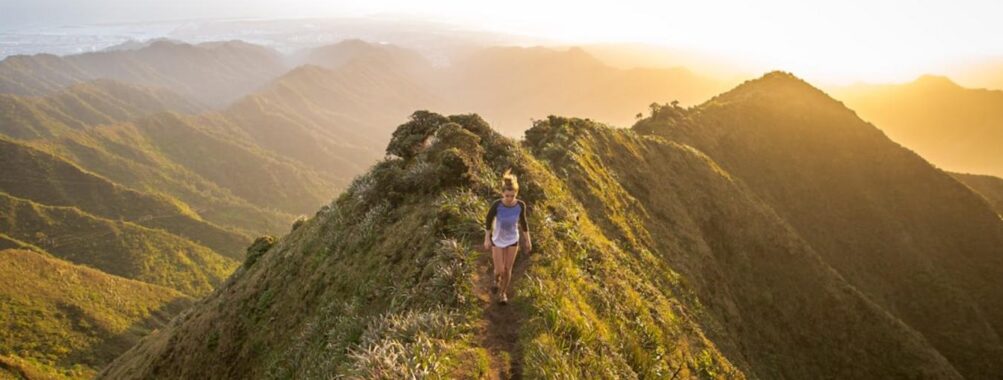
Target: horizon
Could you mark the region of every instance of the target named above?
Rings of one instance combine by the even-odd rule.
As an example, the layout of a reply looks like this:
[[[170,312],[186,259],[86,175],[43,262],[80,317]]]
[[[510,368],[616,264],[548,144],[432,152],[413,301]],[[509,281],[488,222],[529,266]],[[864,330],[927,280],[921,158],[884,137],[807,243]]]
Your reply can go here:
[[[1003,14],[1003,3],[971,0],[961,5],[921,4],[908,8],[889,2],[857,2],[812,5],[783,0],[766,1],[755,6],[729,1],[695,4],[666,4],[638,1],[616,5],[569,5],[561,2],[533,3],[525,1],[502,5],[472,5],[454,1],[413,4],[389,1],[365,4],[325,4],[312,0],[294,0],[281,7],[263,0],[237,5],[235,0],[166,2],[158,0],[126,3],[115,0],[79,5],[63,0],[47,0],[35,2],[5,1],[0,6],[0,21],[8,27],[1,33],[9,35],[38,33],[40,37],[68,39],[87,27],[104,27],[110,40],[148,39],[166,37],[195,23],[246,22],[308,23],[299,26],[301,34],[318,28],[308,22],[351,19],[390,23],[402,21],[435,25],[440,32],[475,33],[490,37],[488,45],[557,46],[618,45],[652,48],[639,56],[635,66],[679,66],[714,76],[747,77],[775,70],[787,71],[825,87],[864,83],[906,83],[926,74],[942,75],[968,87],[990,87],[981,72],[1003,62],[1003,47],[993,37],[1003,34],[1003,24],[994,22],[993,15]],[[94,37],[84,41],[84,51],[102,48]],[[142,27],[138,30],[114,29],[123,26]],[[359,37],[374,42],[361,36],[343,35],[339,40]],[[16,48],[24,48],[25,43],[15,41]],[[722,9],[740,9],[726,13]]]

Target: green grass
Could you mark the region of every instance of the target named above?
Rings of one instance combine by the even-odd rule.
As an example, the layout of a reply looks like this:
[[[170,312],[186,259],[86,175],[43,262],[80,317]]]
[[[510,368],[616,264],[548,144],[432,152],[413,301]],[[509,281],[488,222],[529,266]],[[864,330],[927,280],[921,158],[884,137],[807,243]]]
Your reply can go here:
[[[64,260],[92,267],[111,274],[172,288],[192,296],[206,295],[239,265],[234,261],[224,257],[203,246],[160,230],[150,229],[130,222],[109,220],[85,213],[75,208],[46,206],[0,193],[0,228],[9,237],[38,247]]]
[[[22,250],[1,250],[0,258],[0,327],[0,360],[31,373],[38,372],[58,377],[87,378],[154,329],[162,326],[173,316],[190,305],[192,299],[174,290],[109,275],[93,269],[71,264],[38,252]]]

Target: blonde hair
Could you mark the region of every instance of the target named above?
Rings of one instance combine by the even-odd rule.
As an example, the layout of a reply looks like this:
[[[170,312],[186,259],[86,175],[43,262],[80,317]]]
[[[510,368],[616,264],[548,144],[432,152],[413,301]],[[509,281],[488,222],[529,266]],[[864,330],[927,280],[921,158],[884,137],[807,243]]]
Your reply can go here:
[[[511,169],[507,169],[502,177],[502,191],[511,190],[518,193],[519,189],[518,179],[515,175],[511,173]]]

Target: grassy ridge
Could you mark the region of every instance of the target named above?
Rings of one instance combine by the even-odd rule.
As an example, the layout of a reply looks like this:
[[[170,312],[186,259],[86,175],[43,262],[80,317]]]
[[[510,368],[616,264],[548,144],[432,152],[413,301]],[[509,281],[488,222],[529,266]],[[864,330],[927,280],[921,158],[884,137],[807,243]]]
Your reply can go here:
[[[617,130],[583,120],[551,117],[527,132],[527,141],[553,172],[563,173],[571,195],[584,206],[584,212],[597,222],[599,233],[616,243],[613,250],[632,254],[612,255],[609,248],[593,255],[596,264],[586,261],[583,266],[590,269],[610,260],[621,275],[599,272],[592,277],[606,289],[622,278],[625,284],[646,284],[648,291],[676,301],[685,312],[683,319],[695,321],[728,358],[747,376],[761,378],[803,378],[822,373],[851,378],[915,377],[957,377],[955,370],[921,336],[869,300],[824,264],[818,254],[762,201],[708,157],[688,146],[626,130]],[[647,294],[629,310],[652,310],[643,303],[653,298]],[[674,314],[671,309],[656,314],[660,317]],[[627,342],[643,341],[643,337],[635,336]],[[841,331],[857,331],[850,337]]]

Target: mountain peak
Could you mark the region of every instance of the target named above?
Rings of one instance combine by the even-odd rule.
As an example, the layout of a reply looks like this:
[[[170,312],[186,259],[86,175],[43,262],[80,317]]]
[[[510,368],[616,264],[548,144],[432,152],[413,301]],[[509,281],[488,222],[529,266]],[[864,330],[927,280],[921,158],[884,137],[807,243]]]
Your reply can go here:
[[[756,100],[767,100],[775,102],[782,102],[789,105],[810,103],[823,104],[842,107],[841,103],[814,86],[789,72],[781,71],[771,71],[758,78],[746,81],[731,90],[713,98],[704,105]]]
[[[959,88],[960,86],[946,76],[931,74],[923,74],[910,83],[915,86],[920,86],[928,88]]]

